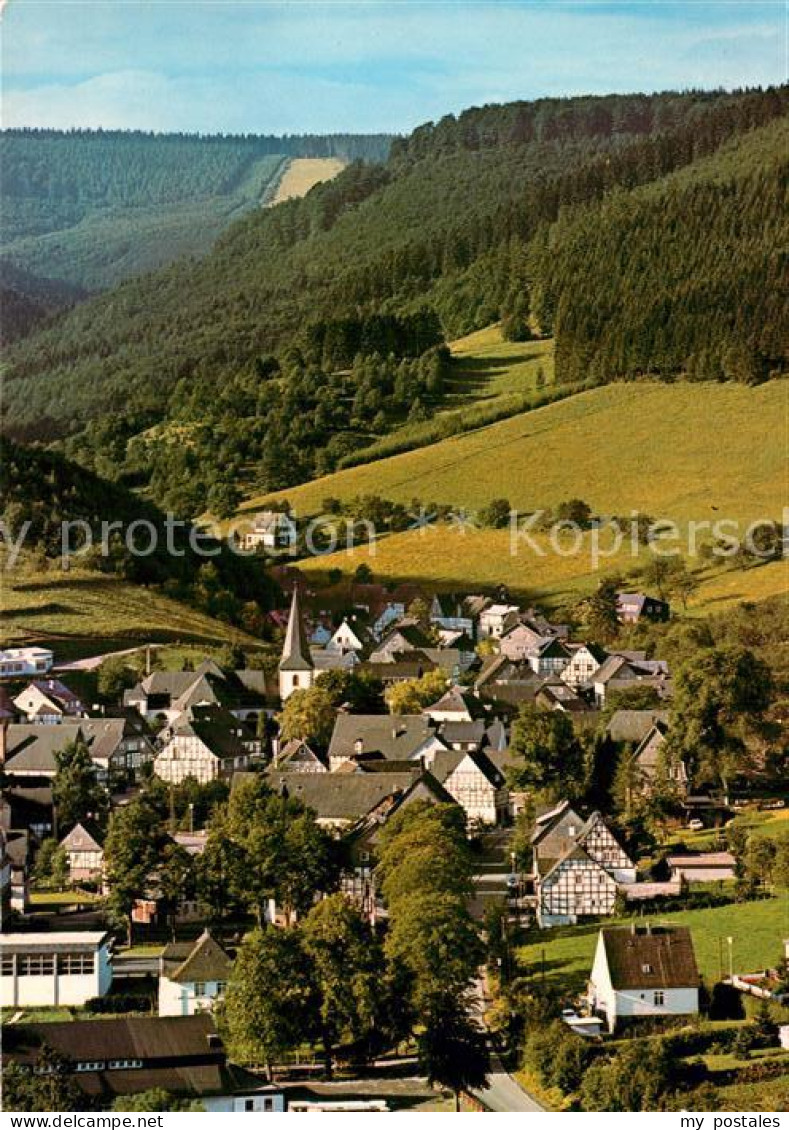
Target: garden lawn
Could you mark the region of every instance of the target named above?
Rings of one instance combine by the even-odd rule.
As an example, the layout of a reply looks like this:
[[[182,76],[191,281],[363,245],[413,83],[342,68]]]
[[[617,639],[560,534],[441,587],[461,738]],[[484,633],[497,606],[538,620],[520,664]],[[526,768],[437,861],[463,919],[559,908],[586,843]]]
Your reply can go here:
[[[684,925],[691,929],[699,969],[708,987],[720,979],[721,973],[719,954],[723,952],[723,974],[728,973],[728,936],[733,938],[732,948],[733,964],[736,972],[745,973],[776,965],[782,954],[782,939],[789,936],[789,894],[783,893],[779,896],[764,900],[704,909],[681,911],[634,920],[640,923]],[[544,972],[545,983],[571,998],[584,989],[590,973],[600,925],[630,927],[634,919],[608,919],[598,923],[533,932],[527,943],[518,948],[520,970],[532,980],[539,981]]]

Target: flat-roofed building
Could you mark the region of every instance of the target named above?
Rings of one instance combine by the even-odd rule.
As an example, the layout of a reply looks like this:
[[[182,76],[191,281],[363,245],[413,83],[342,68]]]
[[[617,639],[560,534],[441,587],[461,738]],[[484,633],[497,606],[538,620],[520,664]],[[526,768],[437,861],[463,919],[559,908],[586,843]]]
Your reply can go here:
[[[48,932],[0,934],[0,1003],[3,1008],[77,1006],[83,1005],[88,999],[104,995],[109,990],[113,977],[110,956],[110,934],[105,931]]]

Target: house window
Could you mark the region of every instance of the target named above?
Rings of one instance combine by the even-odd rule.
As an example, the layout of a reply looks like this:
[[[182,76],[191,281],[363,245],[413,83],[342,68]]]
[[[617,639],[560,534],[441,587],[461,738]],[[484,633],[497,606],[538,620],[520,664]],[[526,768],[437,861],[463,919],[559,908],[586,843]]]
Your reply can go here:
[[[0,974],[4,977],[12,977],[14,972],[14,959],[13,955],[7,955],[2,957],[0,964]]]
[[[20,976],[39,976],[52,975],[54,972],[54,955],[21,955],[19,958],[19,967],[18,971]]]
[[[644,963],[642,966],[642,972],[645,974],[650,974],[654,971],[652,965],[648,963]]]
[[[665,995],[662,990],[658,990],[654,992],[653,997],[654,1005],[660,1007],[664,1006],[665,1002]]]
[[[196,982],[194,988],[195,996],[201,997],[206,995],[206,984],[202,982]]]
[[[105,1061],[84,1061],[76,1064],[75,1068],[76,1072],[88,1072],[104,1070],[105,1068]]]
[[[244,1108],[245,1112],[254,1112],[254,1099],[244,1099]]]
[[[274,1103],[273,1098],[269,1097],[265,1097],[263,1101],[263,1111],[273,1112],[274,1108]]]
[[[66,953],[59,956],[58,961],[59,972],[65,975],[80,975],[93,974],[95,969],[95,960],[93,953]]]

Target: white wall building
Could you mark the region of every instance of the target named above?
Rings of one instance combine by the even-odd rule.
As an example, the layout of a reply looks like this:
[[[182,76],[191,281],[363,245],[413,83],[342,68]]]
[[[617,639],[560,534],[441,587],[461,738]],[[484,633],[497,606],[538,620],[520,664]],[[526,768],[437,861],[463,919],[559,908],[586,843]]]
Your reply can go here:
[[[605,1016],[610,1031],[614,1031],[618,1022],[624,1018],[638,1018],[697,1014],[699,1007],[699,975],[690,931],[686,927],[638,928],[634,925],[630,928],[605,928],[600,930],[588,991],[589,1001],[594,1011]]]
[[[0,1003],[3,1008],[81,1006],[90,998],[104,995],[109,990],[113,977],[109,951],[110,934],[102,931],[49,932],[47,933],[15,933],[0,935]]]
[[[158,1008],[159,1016],[185,1016],[213,1010],[216,1001],[223,997],[232,966],[231,958],[214,939],[208,931],[204,932],[194,943],[172,943],[164,948],[160,958],[160,970]]]
[[[53,652],[47,649],[35,647],[28,648],[11,648],[0,651],[0,678],[5,677],[11,678],[46,674],[52,667],[54,660]]]

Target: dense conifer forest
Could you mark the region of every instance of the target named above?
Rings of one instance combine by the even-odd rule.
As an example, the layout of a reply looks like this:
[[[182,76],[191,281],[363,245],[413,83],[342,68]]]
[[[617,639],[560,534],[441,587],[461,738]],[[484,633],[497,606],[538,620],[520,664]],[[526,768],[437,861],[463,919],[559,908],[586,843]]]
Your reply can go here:
[[[269,202],[290,157],[336,158],[345,163],[355,160],[385,161],[391,140],[386,135],[270,136],[193,135],[111,131],[18,129],[0,133],[0,190],[4,199],[0,224],[0,251],[5,263],[91,291],[106,289],[128,278],[157,269],[178,258],[203,255],[210,250],[217,236],[246,212]]]
[[[470,110],[395,140],[387,163],[355,162],[334,180],[274,209],[250,211],[223,234],[205,260],[178,263],[79,306],[10,351],[7,387],[8,425],[17,437],[49,441],[71,435],[69,453],[108,474],[111,466],[137,485],[153,484],[157,498],[167,498],[191,452],[204,473],[201,487],[185,502],[192,513],[221,481],[220,510],[232,507],[232,481],[243,462],[258,463],[257,482],[268,490],[329,470],[353,448],[398,424],[404,413],[382,405],[399,378],[424,411],[440,399],[442,361],[435,344],[501,318],[509,335],[556,336],[557,380],[567,383],[638,378],[758,381],[785,370],[787,354],[785,211],[789,89],[555,99]],[[420,317],[432,330],[418,349],[396,347],[377,316]],[[209,443],[193,428],[176,455],[172,441],[174,421],[209,426]]]

